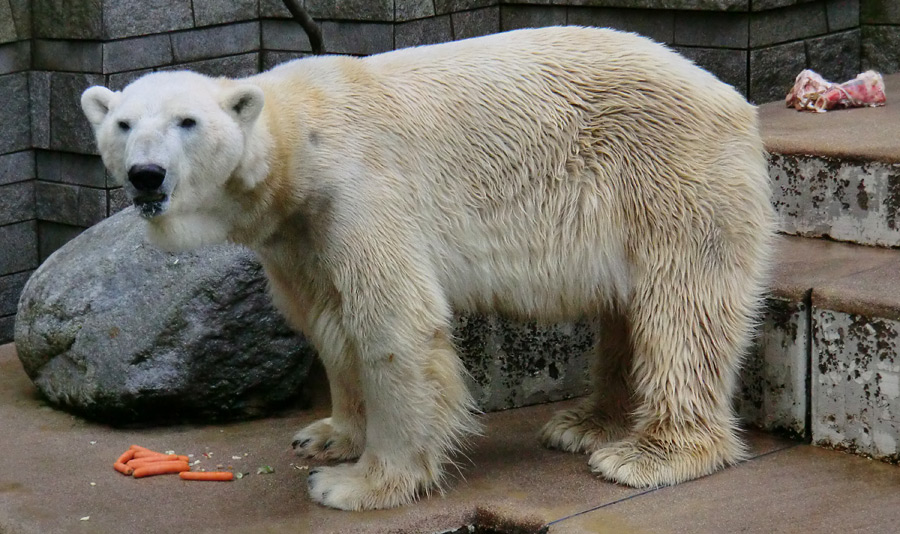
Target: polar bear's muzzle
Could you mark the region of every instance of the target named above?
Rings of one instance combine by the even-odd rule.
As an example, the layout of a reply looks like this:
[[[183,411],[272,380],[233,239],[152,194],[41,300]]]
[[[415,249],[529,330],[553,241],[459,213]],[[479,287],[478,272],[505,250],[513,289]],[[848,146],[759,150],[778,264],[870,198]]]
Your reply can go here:
[[[169,197],[162,189],[166,174],[166,170],[157,164],[133,165],[128,171],[128,179],[134,190],[133,202],[140,211],[142,215],[148,218],[161,214],[165,209]]]

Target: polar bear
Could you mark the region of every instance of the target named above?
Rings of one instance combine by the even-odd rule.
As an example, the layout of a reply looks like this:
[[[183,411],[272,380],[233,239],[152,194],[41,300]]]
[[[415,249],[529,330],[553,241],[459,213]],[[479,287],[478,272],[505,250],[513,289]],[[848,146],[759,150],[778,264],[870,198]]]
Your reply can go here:
[[[592,316],[602,325],[593,372],[593,394],[578,407],[556,414],[539,435],[547,447],[589,454],[590,469],[609,480],[635,487],[668,485],[702,476],[745,457],[730,404],[739,365],[759,309],[773,229],[766,165],[754,108],[730,87],[682,57],[643,37],[611,30],[559,27],[524,30],[360,58],[335,56],[300,59],[246,79],[215,79],[189,72],[150,73],[118,92],[95,86],[83,93],[82,107],[94,130],[103,161],[143,213],[151,240],[165,249],[186,249],[229,240],[257,251],[278,308],[318,349],[330,382],[332,414],[296,433],[292,447],[302,456],[345,462],[312,470],[307,481],[312,500],[349,511],[395,507],[444,487],[446,466],[478,423],[450,331],[451,309],[493,311],[550,322]]]

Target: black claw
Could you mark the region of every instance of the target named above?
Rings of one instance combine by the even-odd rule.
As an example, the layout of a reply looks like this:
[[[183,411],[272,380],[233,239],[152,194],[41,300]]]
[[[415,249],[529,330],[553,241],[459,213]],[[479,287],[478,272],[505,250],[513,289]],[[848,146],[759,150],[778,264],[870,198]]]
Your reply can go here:
[[[305,448],[307,445],[311,440],[311,438],[308,438],[301,441],[302,440],[296,440],[292,442],[292,447],[296,449],[299,445],[300,448]]]
[[[292,448],[297,448],[297,447],[300,442],[300,440],[294,440],[292,443]]]
[[[321,470],[317,468],[309,471],[309,477],[311,477],[319,473],[320,471]]]
[[[328,439],[323,446],[323,450],[326,450],[330,448],[334,443],[335,442],[331,439]]]

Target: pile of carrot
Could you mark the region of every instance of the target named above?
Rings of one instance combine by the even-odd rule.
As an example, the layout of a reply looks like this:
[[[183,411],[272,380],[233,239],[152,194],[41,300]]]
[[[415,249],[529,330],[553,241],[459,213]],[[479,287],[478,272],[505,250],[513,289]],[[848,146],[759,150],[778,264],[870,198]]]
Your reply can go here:
[[[181,479],[186,480],[217,481],[231,481],[234,477],[234,473],[226,471],[206,472],[205,471],[195,472],[190,471],[190,467],[187,456],[161,453],[137,445],[133,445],[119,457],[114,464],[114,469],[120,473],[138,478],[157,475],[178,473]]]

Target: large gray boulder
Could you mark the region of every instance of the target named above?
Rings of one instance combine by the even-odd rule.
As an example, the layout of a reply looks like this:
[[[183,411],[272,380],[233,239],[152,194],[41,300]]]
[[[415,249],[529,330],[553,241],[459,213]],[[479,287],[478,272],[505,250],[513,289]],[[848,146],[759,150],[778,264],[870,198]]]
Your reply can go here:
[[[263,272],[250,251],[234,246],[220,246],[189,253],[171,254],[160,251],[144,240],[144,223],[131,207],[83,232],[47,259],[28,281],[19,304],[15,330],[15,344],[25,370],[46,398],[53,404],[97,420],[113,423],[247,418],[264,414],[298,397],[315,355],[312,348],[289,328],[270,303]]]

